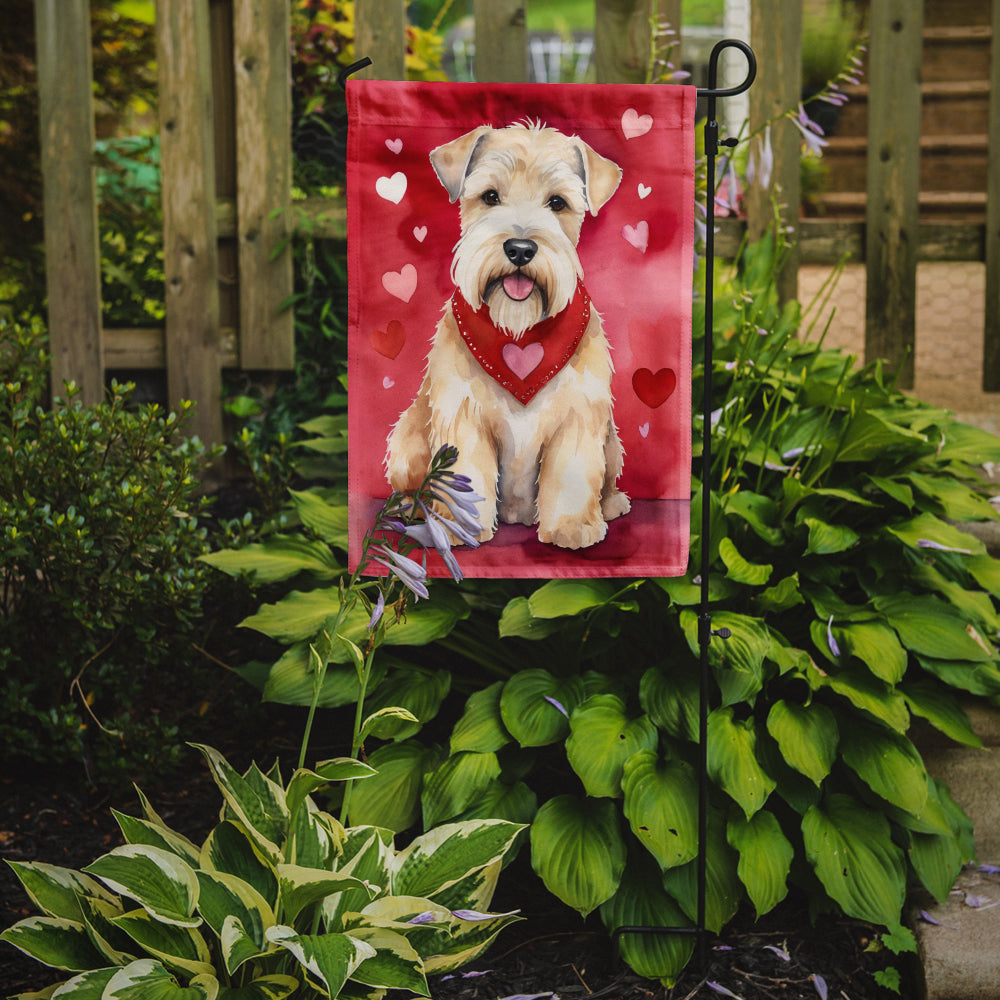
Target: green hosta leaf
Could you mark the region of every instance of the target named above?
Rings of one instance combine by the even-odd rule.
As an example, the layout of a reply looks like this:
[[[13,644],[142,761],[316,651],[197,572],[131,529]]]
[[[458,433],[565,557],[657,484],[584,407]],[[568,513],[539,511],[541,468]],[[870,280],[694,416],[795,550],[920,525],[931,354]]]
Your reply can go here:
[[[180,986],[172,974],[165,969],[161,963],[150,959],[142,959],[131,963],[123,969],[117,970],[108,982],[102,995],[102,1000],[216,1000],[219,994],[219,983],[211,974],[201,974],[192,979],[187,987]]]
[[[954,521],[994,520],[996,513],[986,498],[979,495],[969,487],[952,476],[928,476],[911,472],[905,477],[922,494],[939,504],[943,516]]]
[[[714,710],[709,714],[707,758],[708,773],[712,780],[738,803],[748,818],[761,808],[777,783],[758,764],[756,752],[757,737],[753,717],[741,722],[733,718],[733,709],[729,707]]]
[[[831,524],[813,517],[805,517],[802,522],[808,527],[808,541],[805,555],[827,555],[836,554],[847,550],[857,543],[860,536],[848,526]]]
[[[338,996],[345,983],[365,960],[375,957],[376,951],[370,944],[346,934],[336,933],[317,935],[299,935],[289,926],[278,925],[268,929],[267,936],[270,942],[289,951],[303,968],[326,989],[331,997]]]
[[[165,923],[182,927],[195,927],[202,921],[195,913],[199,892],[198,880],[191,866],[171,852],[146,845],[129,844],[114,849],[88,866],[85,871],[98,877],[113,891],[136,901],[154,918]]]
[[[945,903],[965,860],[957,838],[954,834],[928,834],[912,832],[909,851],[910,861],[921,882],[939,903]]]
[[[505,683],[500,700],[501,715],[504,726],[522,746],[544,746],[563,739],[569,731],[569,716],[584,697],[582,681],[577,677],[561,679],[542,669],[529,669],[517,673]]]
[[[616,798],[620,797],[623,766],[628,758],[637,751],[655,749],[659,738],[656,727],[647,715],[630,720],[626,714],[624,701],[614,695],[593,695],[575,709],[570,720],[571,735],[566,742],[566,753],[569,764],[581,780],[588,796]]]
[[[611,934],[620,927],[685,927],[690,923],[678,904],[663,890],[656,867],[638,855],[629,860],[618,889],[612,897],[600,906],[600,915],[605,926]],[[694,935],[673,934],[625,933],[619,939],[620,955],[638,975],[657,980],[670,988],[691,957],[694,947]]]
[[[262,700],[281,704],[309,706],[316,697],[315,686],[317,678],[310,659],[310,645],[306,642],[299,642],[289,647],[270,668],[263,683]],[[335,708],[356,702],[359,694],[359,682],[354,666],[341,666],[331,663],[323,676],[316,707]],[[370,687],[377,686],[385,676],[388,658],[382,656],[375,659],[369,682]]]
[[[532,866],[550,892],[585,916],[612,896],[618,888],[626,863],[626,849],[621,833],[615,804],[605,799],[580,799],[567,794],[548,799],[539,810],[530,832]]]
[[[780,509],[771,497],[745,490],[740,490],[725,499],[725,510],[727,515],[734,515],[748,524],[757,535],[770,546],[777,547],[783,543],[784,535],[781,524]]]
[[[277,867],[281,897],[283,918],[294,921],[304,908],[320,901],[331,895],[350,889],[369,890],[361,880],[343,873],[302,867],[297,865],[279,864]],[[374,889],[369,895],[374,897]]]
[[[510,822],[527,825],[531,823],[537,811],[538,806],[536,794],[522,780],[509,785],[501,779],[490,784],[473,803],[456,818],[460,820],[495,818],[506,820]]]
[[[200,886],[199,911],[206,921],[222,942],[228,972],[232,975],[242,962],[267,950],[263,931],[276,922],[271,906],[253,887],[234,876],[216,872],[198,871],[198,877]],[[224,929],[228,921],[238,922],[238,927],[231,925],[225,934]]]
[[[188,975],[211,975],[213,971],[210,952],[202,935],[192,928],[162,923],[140,908],[113,918],[114,925],[123,931],[147,952],[171,968],[179,970]]]
[[[705,927],[717,934],[735,913],[744,895],[743,887],[737,875],[737,857],[726,841],[725,824],[721,814],[711,810],[708,819],[708,832],[706,848],[706,872]],[[684,865],[667,870],[662,877],[664,888],[679,904],[684,912],[692,921],[697,919],[698,901],[698,861],[694,860]]]
[[[386,989],[403,989],[422,996],[430,996],[421,957],[402,934],[385,928],[360,926],[351,930],[351,936],[372,946],[377,954],[367,959],[351,974],[351,979],[369,986]]]
[[[728,577],[736,582],[750,586],[762,586],[767,583],[773,570],[773,565],[751,563],[742,556],[733,542],[727,536],[719,541],[719,555],[726,567]]]
[[[199,848],[186,837],[158,823],[129,816],[113,809],[112,812],[127,842],[131,844],[143,844],[159,848],[173,853],[192,866],[198,865]]]
[[[284,1000],[292,995],[299,987],[299,980],[287,975],[277,974],[260,976],[244,986],[225,988],[219,994],[218,1000]]]
[[[539,640],[560,631],[564,625],[557,620],[537,618],[532,615],[528,598],[521,596],[510,600],[504,608],[498,624],[500,638],[519,637],[531,640]]]
[[[980,662],[995,659],[995,653],[974,627],[949,606],[932,596],[914,595],[877,596],[874,600],[876,608],[885,615],[889,623],[897,632],[904,646],[919,654],[943,660],[965,660]]]
[[[939,461],[958,461],[977,466],[987,461],[994,462],[1000,461],[997,435],[980,428],[955,421],[949,421],[944,439],[937,455]]]
[[[755,908],[758,919],[779,903],[788,894],[787,880],[795,850],[783,833],[775,815],[762,809],[749,820],[738,816],[730,821],[727,828],[727,841],[739,854],[737,872]]]
[[[836,462],[861,462],[879,458],[887,450],[897,446],[904,447],[925,444],[927,440],[923,435],[892,423],[870,410],[862,410],[853,418],[847,431],[844,435],[836,456]]]
[[[359,738],[364,741],[370,736],[385,740],[391,739],[398,734],[403,738],[417,732],[422,725],[420,719],[406,708],[394,706],[379,709],[366,717],[359,732]]]
[[[20,921],[0,933],[0,940],[7,942],[43,964],[59,969],[71,971],[81,971],[104,966],[105,961],[95,949],[82,923],[64,918],[41,916],[33,916]]]
[[[889,823],[882,814],[865,806],[848,795],[835,794],[807,811],[802,826],[806,856],[826,890],[848,916],[882,925],[898,924],[905,893],[905,867],[902,852],[892,841]]]
[[[804,706],[778,699],[773,705],[768,715],[767,726],[768,731],[778,744],[783,758],[792,767],[809,778],[818,786],[830,772],[836,757],[839,733],[834,713],[827,707],[817,702]]]
[[[913,490],[903,482],[891,478],[872,475],[865,475],[865,479],[896,502],[910,510],[914,504]]]
[[[964,566],[971,574],[979,585],[995,597],[1000,596],[1000,560],[986,554],[964,559]]]
[[[856,657],[866,664],[873,675],[891,685],[897,684],[905,674],[907,662],[907,654],[893,630],[878,622],[857,622],[833,627],[833,631],[842,651]]]
[[[755,597],[756,606],[764,613],[779,613],[806,602],[800,591],[799,576],[797,572],[784,578],[773,586],[766,589]]]
[[[635,836],[656,860],[662,870],[686,863],[696,856],[698,848],[697,781],[689,765],[677,760],[661,760],[652,749],[635,753],[625,762],[622,783],[624,794],[624,813]]]
[[[34,904],[47,916],[60,917],[73,921],[79,921],[84,917],[78,897],[89,896],[113,903],[116,899],[95,879],[74,870],[39,862],[8,861],[10,866]]]
[[[982,740],[975,732],[967,715],[951,692],[939,684],[929,680],[907,682],[901,686],[901,691],[911,712],[925,719],[950,738],[963,745],[978,748],[982,746]]]
[[[522,826],[500,820],[477,820],[446,824],[420,835],[394,858],[391,885],[393,894],[419,896],[433,899],[454,884],[482,869],[499,863],[512,845]]]
[[[911,579],[920,586],[913,589],[925,589],[937,593],[960,613],[979,626],[988,634],[996,635],[1000,630],[1000,617],[997,613],[991,595],[982,591],[969,589],[967,585],[954,582],[946,577],[929,563],[924,562],[914,568]]]
[[[343,550],[347,550],[348,509],[346,505],[336,505],[329,503],[320,495],[313,491],[304,491],[288,490],[296,511],[303,524],[321,538],[324,542],[337,546]]]
[[[639,704],[655,724],[677,740],[697,741],[699,729],[699,680],[697,672],[689,662],[675,660],[671,665],[669,673],[658,667],[651,667],[641,677],[639,692]]]
[[[448,671],[411,668],[394,671],[383,683],[378,686],[366,701],[366,709],[372,712],[388,708],[402,708],[411,713],[415,721],[384,719],[379,728],[379,737],[385,739],[404,740],[416,734],[422,725],[435,717],[443,700],[450,690],[451,675]]]
[[[927,542],[975,555],[985,554],[985,546],[983,542],[929,513],[922,513],[916,517],[904,522],[889,526],[886,530],[897,537],[906,545],[915,549],[922,549],[921,542]]]
[[[856,707],[868,712],[899,732],[905,732],[909,724],[909,714],[901,694],[873,676],[865,669],[844,668],[826,676],[813,666],[807,673],[807,678],[814,689],[825,687],[848,700]]]
[[[352,788],[350,803],[350,817],[352,825],[370,825],[400,832],[412,826],[420,817],[420,800],[425,772],[435,769],[440,759],[439,751],[424,747],[415,741],[407,741],[381,747],[369,756],[369,762],[377,771],[376,775]]]
[[[907,812],[918,815],[922,812],[927,799],[927,775],[920,756],[909,739],[900,734],[856,718],[851,721],[850,737],[841,742],[840,753],[847,765],[878,795]]]
[[[770,633],[760,620],[745,615],[723,611],[712,613],[712,628],[716,631],[727,627],[732,634],[727,638],[713,637],[708,649],[708,658],[723,695],[724,705],[730,705],[743,701],[751,701],[763,685],[763,664],[771,646]],[[685,610],[681,613],[680,620],[693,655],[699,658],[698,617],[694,612]]]
[[[593,608],[603,606],[614,596],[618,588],[610,581],[598,579],[585,579],[550,580],[528,597],[529,610],[534,618],[547,619],[575,615]]]
[[[494,752],[510,742],[512,738],[503,725],[500,709],[500,697],[504,682],[499,681],[471,695],[468,699],[462,716],[455,725],[451,736],[450,747],[452,753],[463,751],[471,751],[483,753]]]
[[[951,687],[963,690],[975,695],[990,696],[1000,695],[1000,670],[995,664],[986,662],[975,663],[967,661],[953,661],[936,659],[931,657],[918,656],[917,660],[925,671]]]
[[[682,607],[687,607],[700,604],[701,599],[701,583],[695,583],[688,577],[660,577],[651,581],[669,596],[672,603]],[[739,591],[739,586],[721,573],[709,574],[709,600],[713,602],[723,601]],[[692,511],[696,507],[692,501]]]
[[[239,549],[222,550],[206,554],[198,558],[231,576],[248,575],[256,584],[267,584],[286,580],[302,572],[308,573],[322,580],[332,579],[344,571],[325,542],[310,541],[300,536],[275,534],[262,543],[252,543]]]
[[[277,877],[272,864],[253,841],[243,825],[229,821],[224,821],[216,826],[201,848],[200,868],[206,871],[223,873],[232,875],[249,884],[273,907],[277,905]]]
[[[501,770],[495,753],[462,752],[452,755],[435,770],[425,777],[421,799],[425,829],[457,816],[470,806],[500,776]]]

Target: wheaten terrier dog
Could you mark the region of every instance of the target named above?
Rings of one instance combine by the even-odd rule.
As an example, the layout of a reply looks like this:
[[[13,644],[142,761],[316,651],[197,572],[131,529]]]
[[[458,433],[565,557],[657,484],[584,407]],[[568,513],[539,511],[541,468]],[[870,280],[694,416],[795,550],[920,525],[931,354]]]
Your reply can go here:
[[[420,390],[388,436],[386,475],[393,490],[417,489],[436,450],[446,442],[460,449],[456,470],[466,474],[485,502],[480,504],[481,542],[493,537],[498,522],[538,525],[538,539],[572,550],[592,545],[606,537],[608,521],[630,511],[629,498],[615,487],[624,458],[612,411],[610,350],[597,311],[590,304],[576,247],[586,211],[596,215],[620,185],[621,169],[579,139],[530,121],[499,129],[483,126],[431,151],[430,160],[452,202],[460,201],[461,235],[454,252],[451,275],[457,287],[437,327]]]

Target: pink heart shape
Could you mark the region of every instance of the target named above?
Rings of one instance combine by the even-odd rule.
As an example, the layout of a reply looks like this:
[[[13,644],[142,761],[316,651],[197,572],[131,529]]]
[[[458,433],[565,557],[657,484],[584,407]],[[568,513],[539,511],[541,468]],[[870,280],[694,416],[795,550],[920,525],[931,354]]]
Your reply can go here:
[[[648,421],[638,426],[638,429],[641,437],[645,438],[649,435],[650,425]]]
[[[385,376],[382,381],[383,388],[388,389],[392,388],[395,385],[395,381],[389,376]]]
[[[544,349],[541,343],[535,342],[522,348],[515,344],[509,343],[504,346],[502,352],[502,358],[509,369],[519,378],[523,380],[541,363],[544,355]]]
[[[413,264],[407,264],[398,272],[387,272],[382,275],[382,283],[387,292],[405,302],[409,301],[415,291],[417,283],[417,271]]]
[[[621,231],[622,237],[633,247],[644,254],[648,246],[649,236],[649,228],[647,220],[641,220],[634,226],[626,224]]]
[[[426,237],[428,231],[427,226],[417,226],[412,229],[413,235],[418,242],[422,243]]]
[[[399,154],[402,151],[403,143],[399,137],[394,139],[389,139],[385,140],[385,144],[389,151],[395,154]]]
[[[628,139],[639,137],[649,132],[653,124],[653,119],[651,115],[647,114],[640,116],[634,108],[629,108],[622,115],[621,123],[624,136]]]

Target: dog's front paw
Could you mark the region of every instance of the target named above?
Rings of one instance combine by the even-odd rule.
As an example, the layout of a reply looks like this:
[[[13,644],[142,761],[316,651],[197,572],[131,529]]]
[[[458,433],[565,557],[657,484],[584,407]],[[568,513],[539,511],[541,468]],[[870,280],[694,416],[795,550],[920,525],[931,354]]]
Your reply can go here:
[[[621,492],[616,489],[602,499],[601,507],[603,516],[606,521],[610,521],[625,514],[629,513],[631,508],[630,501],[627,495]]]
[[[607,523],[601,518],[591,521],[582,520],[564,515],[550,528],[540,528],[538,535],[540,541],[569,549],[578,549],[588,547],[602,541],[607,533]]]

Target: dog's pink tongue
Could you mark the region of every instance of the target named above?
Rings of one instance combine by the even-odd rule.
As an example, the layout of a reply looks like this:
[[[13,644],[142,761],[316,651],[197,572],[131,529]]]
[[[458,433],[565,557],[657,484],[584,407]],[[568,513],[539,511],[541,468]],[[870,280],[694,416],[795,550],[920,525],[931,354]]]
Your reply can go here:
[[[510,298],[519,301],[526,299],[531,293],[534,287],[534,281],[520,272],[516,272],[506,276],[503,281],[503,285],[506,293]]]

